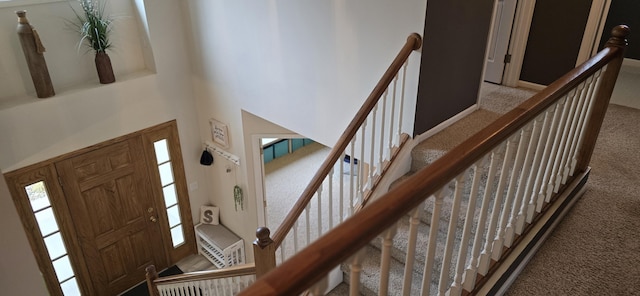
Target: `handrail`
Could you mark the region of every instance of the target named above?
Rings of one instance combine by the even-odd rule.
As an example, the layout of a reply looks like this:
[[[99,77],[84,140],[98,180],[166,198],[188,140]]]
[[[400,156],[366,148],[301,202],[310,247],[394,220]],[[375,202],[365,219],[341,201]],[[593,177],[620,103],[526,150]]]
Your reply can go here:
[[[559,100],[574,87],[603,67],[608,64],[607,77],[603,80],[596,96],[596,106],[608,103],[624,54],[629,29],[625,26],[617,26],[612,33],[613,37],[607,43],[607,47],[583,64],[570,71],[545,89],[503,116],[431,164],[395,186],[391,190],[345,221],[279,266],[259,279],[254,284],[238,295],[292,295],[299,294],[319,280],[332,269],[346,260],[405,215],[415,208],[471,165],[480,159],[497,145],[504,141],[555,102]],[[599,130],[606,108],[598,109],[594,108],[595,115],[587,122],[588,127]],[[580,150],[580,156],[588,159],[590,155],[584,155],[595,146],[595,138],[586,140]],[[586,167],[578,166],[577,171],[583,171]],[[580,158],[579,163],[585,160]]]
[[[208,280],[213,279],[247,275],[251,275],[256,273],[255,265],[252,263],[246,264],[228,267],[223,269],[203,271],[199,271],[182,274],[163,277],[160,277],[154,281],[155,284],[159,284],[178,283],[195,281],[202,280]]]
[[[384,93],[386,88],[392,81],[397,73],[401,68],[413,50],[419,49],[422,44],[422,39],[420,35],[415,32],[408,36],[407,41],[375,87],[367,98],[365,102],[341,136],[323,163],[292,208],[279,227],[275,232],[272,238],[275,244],[275,248],[279,247],[302,213],[311,200],[323,181],[330,172],[332,167],[341,156],[343,152],[347,147],[350,141],[355,135],[360,127],[365,121],[368,115],[373,109],[378,101]]]

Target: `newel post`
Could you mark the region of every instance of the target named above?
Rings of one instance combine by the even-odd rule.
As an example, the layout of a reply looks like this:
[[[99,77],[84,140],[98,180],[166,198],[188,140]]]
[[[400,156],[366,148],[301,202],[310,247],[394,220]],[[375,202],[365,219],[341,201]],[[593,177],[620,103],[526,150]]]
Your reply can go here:
[[[274,241],[270,237],[270,230],[266,227],[259,227],[256,231],[256,239],[253,243],[253,247],[255,260],[256,274],[256,278],[259,278],[268,272],[276,266],[276,262],[275,255],[276,247]]]
[[[619,73],[624,57],[625,52],[628,44],[627,39],[630,33],[629,27],[625,25],[618,25],[611,32],[611,37],[607,42],[605,46],[609,48],[620,48],[615,59],[610,62],[601,78],[600,84],[595,95],[595,101],[593,105],[591,115],[586,123],[584,137],[578,153],[576,168],[576,172],[581,172],[586,170],[589,164],[603,120]]]
[[[150,296],[159,296],[159,293],[154,281],[159,278],[156,269],[154,265],[149,265],[151,266],[146,267],[146,280],[149,293]]]

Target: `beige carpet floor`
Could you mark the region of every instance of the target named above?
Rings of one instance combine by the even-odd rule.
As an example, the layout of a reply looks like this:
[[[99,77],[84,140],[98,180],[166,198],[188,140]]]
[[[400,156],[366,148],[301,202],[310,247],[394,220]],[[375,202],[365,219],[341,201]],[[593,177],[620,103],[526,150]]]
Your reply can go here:
[[[510,288],[506,295],[640,295],[640,110],[616,105],[610,105],[591,161],[592,172],[586,186],[586,192],[562,221]]]

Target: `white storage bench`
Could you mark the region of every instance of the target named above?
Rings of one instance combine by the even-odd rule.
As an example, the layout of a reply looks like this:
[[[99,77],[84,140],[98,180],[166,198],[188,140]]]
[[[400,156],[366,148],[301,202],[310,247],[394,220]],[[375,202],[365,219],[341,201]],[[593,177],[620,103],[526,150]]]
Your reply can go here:
[[[219,225],[205,224],[197,224],[195,227],[196,239],[197,237],[198,252],[209,260],[218,268],[227,267],[245,263],[245,257],[244,244],[243,240],[224,226],[220,224]]]

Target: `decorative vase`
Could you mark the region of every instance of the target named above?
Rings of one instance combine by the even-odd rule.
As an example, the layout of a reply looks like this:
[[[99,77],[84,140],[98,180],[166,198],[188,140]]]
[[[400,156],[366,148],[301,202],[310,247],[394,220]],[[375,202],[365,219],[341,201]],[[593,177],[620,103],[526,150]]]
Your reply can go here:
[[[110,59],[106,52],[98,51],[100,52],[96,52],[95,63],[100,83],[103,84],[107,84],[115,82],[115,78],[112,67]]]
[[[26,11],[17,11],[18,19],[18,24],[16,29],[29,70],[36,92],[38,98],[47,98],[55,95],[54,89],[50,77],[44,55],[45,49],[36,31],[29,23],[26,17]]]

